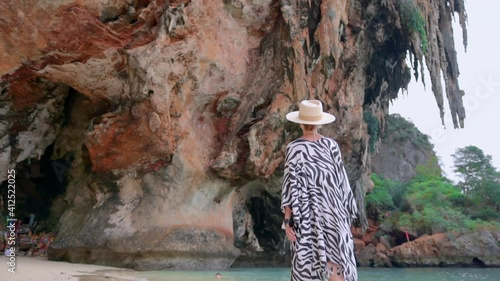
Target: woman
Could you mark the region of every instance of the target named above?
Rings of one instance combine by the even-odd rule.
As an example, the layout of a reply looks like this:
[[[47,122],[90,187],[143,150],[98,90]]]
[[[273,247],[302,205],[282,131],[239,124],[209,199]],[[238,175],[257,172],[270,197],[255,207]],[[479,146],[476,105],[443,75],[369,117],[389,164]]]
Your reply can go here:
[[[357,281],[357,274],[352,237],[350,226],[357,213],[357,209],[345,169],[343,165],[339,148],[337,144],[333,139],[322,136],[317,131],[318,125],[330,123],[335,120],[335,116],[323,112],[321,102],[317,100],[305,100],[300,103],[298,111],[288,113],[286,117],[289,121],[301,124],[303,136],[287,144],[284,179],[282,190],[282,202],[281,206],[285,213],[284,222],[286,235],[292,243],[292,281],[318,280],[341,281]]]

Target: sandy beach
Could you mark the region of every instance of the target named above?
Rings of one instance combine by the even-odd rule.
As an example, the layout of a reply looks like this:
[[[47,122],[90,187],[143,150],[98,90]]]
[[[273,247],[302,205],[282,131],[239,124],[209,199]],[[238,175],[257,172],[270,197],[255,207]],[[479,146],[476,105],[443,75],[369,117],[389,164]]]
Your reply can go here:
[[[64,281],[135,281],[147,281],[146,278],[136,276],[136,272],[132,270],[104,266],[84,264],[76,264],[65,262],[48,261],[46,257],[16,257],[16,264],[15,273],[8,272],[7,258],[3,255],[0,259],[3,271],[0,275],[0,281]]]

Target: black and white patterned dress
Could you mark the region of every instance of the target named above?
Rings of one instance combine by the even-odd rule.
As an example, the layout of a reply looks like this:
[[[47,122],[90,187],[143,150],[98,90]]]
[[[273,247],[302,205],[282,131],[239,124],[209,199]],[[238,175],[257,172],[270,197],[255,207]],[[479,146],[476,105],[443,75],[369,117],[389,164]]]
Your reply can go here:
[[[357,213],[357,209],[342,160],[340,150],[336,142],[330,138],[324,137],[315,141],[311,141],[300,138],[289,143],[286,155],[281,207],[289,206],[292,210],[293,221],[297,239],[292,245],[292,281],[323,280],[325,275],[327,262],[339,265],[346,281],[357,281],[357,274],[353,241],[350,226]]]

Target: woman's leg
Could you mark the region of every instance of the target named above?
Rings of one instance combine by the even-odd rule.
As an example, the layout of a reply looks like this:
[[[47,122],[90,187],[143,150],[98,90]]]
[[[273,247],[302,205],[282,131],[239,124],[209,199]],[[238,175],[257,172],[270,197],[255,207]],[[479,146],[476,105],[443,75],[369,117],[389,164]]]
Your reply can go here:
[[[344,281],[343,271],[341,266],[336,264],[331,263],[333,262],[328,262],[327,265],[329,272],[330,272],[329,281]]]

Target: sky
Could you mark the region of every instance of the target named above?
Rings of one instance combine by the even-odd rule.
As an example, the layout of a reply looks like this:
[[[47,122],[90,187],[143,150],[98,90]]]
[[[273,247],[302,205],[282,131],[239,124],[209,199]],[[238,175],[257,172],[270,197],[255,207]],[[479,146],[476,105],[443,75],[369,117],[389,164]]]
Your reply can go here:
[[[458,15],[456,15],[454,27],[455,46],[457,51],[460,73],[459,80],[460,88],[466,92],[463,99],[466,112],[465,129],[454,129],[448,106],[448,102],[445,96],[445,127],[442,126],[438,108],[431,90],[431,85],[428,71],[426,75],[426,90],[420,80],[416,82],[414,76],[408,87],[408,94],[400,94],[389,109],[391,113],[397,113],[410,120],[424,133],[429,135],[446,176],[455,181],[459,180],[453,170],[453,160],[451,156],[457,149],[470,145],[477,146],[487,154],[492,156],[493,164],[500,171],[500,125],[497,123],[500,119],[500,40],[498,36],[500,1],[482,0],[470,0],[465,3],[468,16],[468,41],[467,52],[465,52],[462,42],[462,32],[458,23]]]

